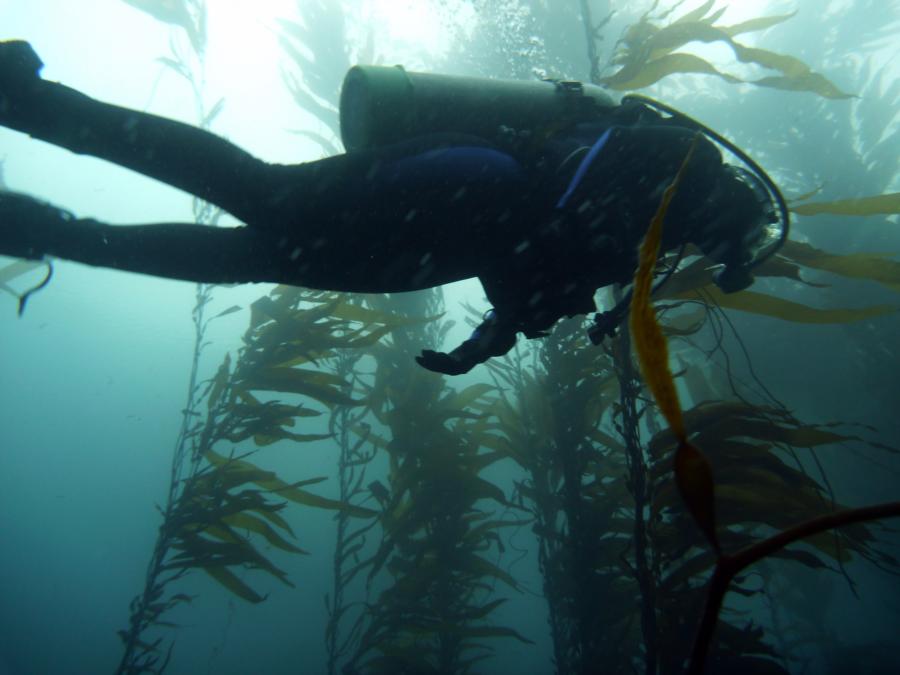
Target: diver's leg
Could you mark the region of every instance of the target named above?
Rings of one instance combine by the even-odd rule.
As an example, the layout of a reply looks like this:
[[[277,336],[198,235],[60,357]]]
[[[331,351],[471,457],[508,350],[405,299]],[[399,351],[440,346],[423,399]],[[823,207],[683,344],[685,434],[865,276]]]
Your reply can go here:
[[[39,75],[42,62],[26,42],[0,42],[0,124],[80,154],[86,154],[110,161],[166,183],[219,206],[245,222],[251,220],[264,196],[266,164],[224,139],[196,127],[153,115],[100,102],[61,84],[42,80]]]
[[[165,224],[130,226],[113,226],[90,219],[78,219],[68,212],[25,195],[0,191],[0,254],[39,260],[46,254],[86,264],[175,279],[206,283],[281,282],[282,265],[276,260],[274,243],[269,236],[245,227],[223,228],[189,224]]]

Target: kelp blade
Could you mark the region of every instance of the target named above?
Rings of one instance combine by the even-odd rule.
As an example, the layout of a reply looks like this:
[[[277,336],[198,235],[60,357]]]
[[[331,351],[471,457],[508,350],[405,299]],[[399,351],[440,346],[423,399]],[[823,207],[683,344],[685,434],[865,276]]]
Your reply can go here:
[[[696,137],[672,183],[666,188],[656,213],[652,219],[647,233],[640,247],[638,268],[635,275],[633,294],[630,311],[630,328],[644,378],[657,401],[664,416],[679,439],[684,439],[686,435],[677,393],[668,363],[668,347],[661,328],[656,319],[654,309],[650,300],[654,271],[662,237],[662,227],[665,214],[693,154],[697,141]]]
[[[696,136],[674,179],[666,189],[640,249],[638,269],[635,276],[630,318],[630,328],[644,377],[658,404],[679,442],[679,446],[675,454],[675,473],[676,481],[685,503],[698,525],[718,553],[719,547],[715,530],[714,487],[711,468],[703,454],[688,442],[677,391],[668,363],[668,346],[661,327],[657,321],[650,297],[654,270],[661,242],[663,219],[693,154],[697,141]]]
[[[823,214],[833,215],[856,216],[883,215],[900,214],[900,193],[889,193],[886,194],[860,198],[802,204],[792,204],[790,210],[799,215],[809,216]]]

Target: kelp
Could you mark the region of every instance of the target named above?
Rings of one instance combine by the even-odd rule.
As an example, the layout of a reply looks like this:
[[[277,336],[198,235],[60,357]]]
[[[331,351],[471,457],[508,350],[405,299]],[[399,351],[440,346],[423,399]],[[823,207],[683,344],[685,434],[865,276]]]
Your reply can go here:
[[[900,213],[900,193],[889,193],[867,197],[821,202],[813,202],[801,204],[793,202],[790,205],[790,210],[798,215],[809,216],[824,214],[833,215],[854,216],[889,215]]]
[[[627,648],[633,643],[623,641],[618,628],[629,623],[636,604],[629,592],[621,557],[632,528],[630,512],[622,506],[628,498],[627,475],[621,443],[600,427],[606,411],[613,409],[619,393],[615,371],[610,366],[606,352],[590,347],[578,320],[561,321],[550,336],[487,364],[501,396],[490,405],[492,438],[488,447],[515,460],[525,471],[525,477],[516,483],[515,502],[530,515],[537,546],[550,627],[556,673],[592,672],[601,661],[613,673],[617,663],[628,663]]]
[[[468,673],[491,652],[487,638],[512,638],[527,643],[531,642],[512,628],[491,623],[490,616],[505,600],[491,596],[495,581],[517,590],[519,585],[509,573],[490,559],[489,553],[503,547],[500,534],[504,528],[521,526],[523,520],[499,518],[492,515],[491,505],[510,506],[503,491],[479,474],[502,455],[489,450],[490,427],[485,410],[491,405],[493,387],[477,384],[458,391],[449,387],[445,378],[417,367],[411,353],[420,341],[437,339],[447,328],[436,323],[408,322],[393,329],[390,340],[374,351],[377,367],[365,401],[375,417],[387,427],[388,438],[372,441],[389,454],[387,486],[378,482],[381,540],[376,550],[350,572],[365,571],[370,584],[386,576],[388,584],[358,623],[359,640],[349,664],[362,673],[393,673],[412,668],[417,672]],[[432,292],[415,296],[370,299],[380,309],[391,307],[406,314],[438,315],[438,294]]]
[[[372,519],[375,510],[318,495],[306,488],[326,480],[321,476],[290,482],[248,460],[247,454],[276,442],[305,443],[331,438],[330,434],[292,432],[299,421],[317,417],[335,405],[359,406],[360,402],[342,393],[348,383],[333,375],[300,367],[311,359],[305,338],[316,345],[316,359],[325,360],[379,332],[380,326],[337,317],[347,298],[280,287],[254,304],[249,328],[235,359],[227,354],[213,377],[204,383],[192,383],[172,479],[171,490],[150,567],[146,590],[132,605],[131,629],[123,632],[127,652],[119,672],[156,672],[159,657],[153,652],[140,651],[144,632],[162,625],[160,615],[180,603],[158,603],[168,585],[183,578],[191,570],[202,570],[231,594],[253,604],[266,599],[239,570],[258,570],[289,586],[294,583],[255,546],[257,540],[294,555],[307,553],[291,541],[295,535],[282,513],[288,502],[307,508],[332,510],[348,518]],[[208,322],[234,312],[230,307],[205,320],[205,309],[210,300],[209,289],[201,287],[194,317],[197,326],[195,368],[204,344]],[[223,444],[233,448],[235,443],[252,448],[239,456],[217,452],[216,447]],[[294,402],[275,400],[268,397],[285,392],[298,399]],[[374,322],[377,313],[361,315]],[[288,341],[279,345],[274,335]],[[294,383],[291,387],[282,386],[285,380]]]
[[[756,18],[731,26],[715,26],[725,8],[713,11],[715,0],[709,0],[698,8],[663,26],[656,23],[668,17],[668,12],[657,18],[651,16],[656,6],[642,16],[638,22],[628,27],[619,42],[611,64],[619,68],[610,76],[600,78],[598,83],[619,90],[634,90],[649,86],[670,75],[682,73],[697,73],[715,75],[730,83],[746,82],[758,86],[801,92],[811,92],[826,98],[841,99],[854,97],[841,90],[821,74],[815,72],[802,61],[792,56],[743,45],[734,39],[737,35],[764,30],[792,18],[794,14]],[[689,53],[675,51],[691,42],[722,43],[731,48],[738,61],[778,72],[779,74],[748,80],[723,72],[704,59]]]
[[[351,612],[356,612],[357,620],[365,614],[361,603],[347,603],[346,595],[350,585],[362,571],[358,564],[367,543],[368,533],[378,525],[376,517],[359,527],[351,528],[351,519],[345,510],[336,514],[335,548],[332,558],[332,588],[324,597],[328,618],[325,630],[325,641],[328,663],[328,674],[333,675],[338,672],[341,663],[351,656],[357,635],[356,631],[343,632],[343,627],[352,619]],[[358,435],[353,433],[367,416],[366,410],[358,407],[340,406],[331,411],[329,427],[339,448],[337,472],[340,502],[348,505],[367,500],[376,481],[366,484],[369,465],[380,449],[370,441],[368,429],[361,429]],[[332,371],[350,383],[358,377],[357,365],[362,353],[358,351],[342,350],[332,362]],[[385,503],[382,498],[378,503],[382,508]]]
[[[716,551],[720,549],[715,527],[714,502],[712,476],[708,461],[688,440],[677,392],[668,364],[667,342],[655,318],[650,299],[654,271],[662,237],[663,219],[693,154],[696,137],[672,182],[666,189],[640,248],[639,263],[635,276],[629,324],[643,375],[661,411],[677,438],[678,446],[675,456],[675,476],[681,495],[700,528]]]
[[[873,281],[895,292],[900,292],[900,262],[891,259],[891,253],[870,253],[836,254],[826,252],[804,243],[789,241],[785,243],[782,255],[794,262],[810,268],[817,269],[849,278]]]
[[[375,512],[355,504],[323,497],[305,488],[325,480],[321,476],[290,482],[246,459],[249,453],[278,442],[307,443],[331,438],[331,434],[296,431],[299,421],[319,417],[339,406],[358,407],[361,402],[348,394],[348,382],[340,376],[317,370],[318,363],[336,358],[338,350],[358,350],[376,343],[391,327],[378,322],[385,316],[353,307],[346,296],[281,287],[250,305],[250,325],[235,358],[228,353],[212,378],[201,384],[196,378],[209,322],[242,309],[232,305],[208,319],[205,312],[211,299],[210,286],[199,286],[194,316],[196,336],[188,403],[173,462],[169,496],[142,594],[132,604],[129,630],[120,632],[125,646],[119,673],[162,673],[172,652],[170,645],[164,662],[158,651],[161,639],[151,642],[142,637],[147,631],[168,626],[161,614],[188,600],[186,594],[175,594],[163,602],[169,584],[180,580],[192,570],[202,570],[230,593],[252,604],[266,599],[239,570],[260,570],[291,586],[288,576],[257,548],[256,541],[296,555],[306,552],[292,542],[294,532],[281,514],[287,503],[336,511],[341,518],[372,518]],[[205,18],[204,3],[192,1],[186,4],[146,3],[156,18],[188,28],[182,14],[166,14],[162,10],[192,8]],[[174,58],[161,61],[186,78],[200,101],[201,92],[187,60],[175,50]],[[195,221],[213,223],[219,214],[208,205],[194,201]],[[201,126],[208,126],[221,108],[221,102],[202,115]],[[197,57],[202,61],[202,49],[192,40]],[[249,449],[236,456],[234,443]],[[221,445],[231,448],[224,455],[215,449]]]
[[[339,87],[347,70],[356,62],[365,63],[372,62],[364,57],[351,62],[347,49],[344,10],[340,3],[319,1],[313,2],[297,2],[298,20],[278,19],[278,41],[291,66],[282,70],[283,81],[298,107],[315,116],[330,132],[328,136],[311,130],[299,130],[295,132],[312,140],[329,154],[338,154],[340,134],[338,114]]]
[[[227,426],[227,440],[242,440],[252,437],[256,445],[282,440],[293,443],[332,438],[340,449],[338,464],[339,500],[326,499],[300,488],[320,478],[289,484],[268,474],[254,478],[255,484],[282,498],[303,506],[335,510],[337,539],[333,559],[334,576],[331,591],[324,596],[329,618],[324,632],[330,672],[338,672],[339,661],[349,658],[360,636],[363,603],[346,604],[344,595],[347,585],[360,574],[360,560],[366,546],[366,536],[378,525],[377,512],[360,504],[368,494],[364,484],[366,467],[378,450],[366,423],[369,401],[359,383],[356,363],[393,330],[417,323],[365,305],[359,297],[280,286],[250,305],[250,326],[244,338],[242,361],[231,376],[217,375],[212,390],[224,389],[217,382],[227,382],[234,392],[231,410],[245,419]],[[328,434],[298,434],[290,430],[298,416],[327,418]],[[300,402],[260,400],[276,393]],[[354,627],[343,637],[340,632],[345,620]],[[221,463],[222,457],[209,456],[210,462]],[[363,520],[354,528],[352,520]]]
[[[878,305],[859,308],[827,309],[814,308],[797,302],[787,300],[768,294],[751,291],[727,294],[712,285],[702,290],[704,299],[721,307],[753,313],[796,323],[821,324],[850,323],[882,316],[896,312],[898,307],[890,305]]]
[[[818,308],[763,292],[750,290],[727,294],[721,291],[713,282],[713,271],[705,259],[697,258],[678,270],[656,296],[659,299],[685,300],[697,299],[723,307],[798,323],[823,324],[850,323],[895,313],[898,308],[894,305],[874,305],[863,307]],[[832,254],[803,243],[788,240],[777,254],[754,271],[757,276],[794,281],[813,287],[823,285],[809,282],[803,276],[803,269],[819,269],[845,278],[873,281],[895,292],[900,291],[900,263],[890,259],[890,255],[880,253]]]
[[[690,442],[668,360],[668,348],[650,303],[652,278],[661,239],[662,224],[669,203],[691,156],[690,150],[674,180],[666,189],[641,247],[632,300],[630,326],[644,377],[670,427],[676,446],[671,460],[680,496],[692,519],[712,547],[714,556],[699,555],[700,566],[694,566],[684,580],[714,563],[705,606],[690,660],[688,673],[699,673],[704,670],[710,645],[725,594],[735,577],[748,566],[767,556],[778,554],[785,546],[804,538],[812,538],[836,527],[850,529],[848,549],[877,554],[865,549],[869,534],[857,524],[870,520],[900,515],[900,501],[856,509],[836,509],[838,505],[822,502],[821,506],[830,507],[831,514],[811,516],[821,504],[816,485],[804,479],[785,480],[784,471],[773,471],[771,463],[763,470],[748,464],[736,470],[729,463],[725,481],[714,483],[712,465],[706,455],[698,448],[702,435]],[[726,503],[730,506],[727,512],[744,522],[755,509],[759,515],[749,517],[779,530],[778,534],[755,542],[746,537],[737,553],[725,553],[717,533],[729,523],[717,510]],[[816,445],[848,439],[832,432],[806,428],[794,431],[789,438],[794,445]],[[738,437],[766,438],[762,428],[750,431],[738,427]],[[839,546],[823,550],[840,561],[843,549]],[[900,563],[885,554],[879,554],[882,561],[896,568]],[[706,430],[720,426],[720,415],[716,415]],[[691,605],[682,598],[676,605],[682,610]],[[752,485],[752,490],[728,489],[732,486]],[[716,489],[726,494],[724,499],[716,500]],[[822,539],[811,541],[822,550]],[[735,505],[729,505],[729,499],[737,500]],[[745,654],[744,649],[730,653]]]
[[[202,56],[205,50],[207,38],[207,10],[205,0],[122,0],[127,4],[146,13],[162,23],[183,29],[186,33],[195,52]]]
[[[322,497],[301,489],[303,486],[317,483],[327,480],[325,476],[301,481],[289,484],[281,480],[274,472],[263,471],[246,461],[223,457],[212,450],[208,450],[203,456],[216,468],[230,467],[230,471],[243,481],[252,482],[267,492],[301,505],[340,511],[345,512],[356,517],[368,518],[377,515],[373,510]],[[320,440],[320,435],[299,441],[295,438],[288,439],[294,442],[304,442],[310,440]]]
[[[307,553],[283,538],[269,523],[291,536],[293,532],[277,514],[284,506],[283,502],[270,502],[265,492],[241,487],[249,483],[258,483],[274,476],[242,460],[220,458],[220,463],[210,465],[189,477],[172,508],[166,514],[162,531],[170,552],[162,562],[160,571],[201,569],[232,593],[254,604],[265,599],[228,568],[255,569],[267,572],[288,586],[293,586],[285,574],[255,548],[250,536],[258,535],[277,548],[293,553]]]

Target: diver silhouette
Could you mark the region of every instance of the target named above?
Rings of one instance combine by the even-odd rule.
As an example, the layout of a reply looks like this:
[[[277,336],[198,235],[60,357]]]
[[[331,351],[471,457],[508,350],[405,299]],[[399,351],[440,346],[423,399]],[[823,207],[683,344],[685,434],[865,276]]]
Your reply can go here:
[[[177,121],[97,101],[76,90],[39,77],[43,64],[27,41],[0,42],[0,124],[77,153],[101,158],[161,181],[218,206],[245,224],[230,228],[177,223],[117,226],[82,218],[26,195],[0,191],[0,253],[31,259],[53,256],[92,265],[203,283],[273,282],[319,289],[365,293],[404,293],[477,276],[493,308],[468,340],[449,353],[426,350],[416,360],[429,370],[456,375],[511,349],[519,332],[530,338],[544,336],[559,318],[595,312],[594,291],[611,283],[627,283],[636,267],[636,249],[664,190],[677,171],[699,129],[686,116],[665,115],[641,99],[598,104],[578,82],[526,83],[543,94],[543,108],[564,110],[529,128],[500,124],[504,111],[490,115],[491,95],[479,100],[471,117],[489,122],[466,126],[453,111],[440,123],[419,112],[417,125],[382,142],[354,139],[346,153],[297,165],[268,164],[215,134]],[[733,291],[753,281],[748,271],[784,239],[788,221],[784,212],[781,235],[771,233],[776,216],[770,180],[723,162],[720,150],[703,135],[667,215],[663,248],[670,251],[691,242],[723,267],[722,287]],[[434,82],[398,69],[381,69],[418,95]],[[349,87],[346,79],[341,114],[364,108],[360,87]],[[452,91],[435,108],[445,109],[455,102]],[[482,79],[477,86],[516,86]],[[372,110],[355,113],[364,124]]]

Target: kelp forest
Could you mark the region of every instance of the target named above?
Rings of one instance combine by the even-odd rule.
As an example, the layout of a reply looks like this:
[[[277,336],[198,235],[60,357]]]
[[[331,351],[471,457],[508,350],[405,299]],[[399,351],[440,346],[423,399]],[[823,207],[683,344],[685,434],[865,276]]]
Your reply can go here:
[[[658,255],[668,201],[679,189],[677,177],[654,209],[632,284],[598,290],[598,309],[627,306],[627,319],[596,345],[588,337],[589,316],[563,320],[543,339],[519,340],[514,350],[456,378],[419,368],[413,358],[423,349],[447,349],[479,322],[486,306],[479,290],[461,298],[440,288],[408,294],[352,295],[278,285],[249,303],[220,306],[230,289],[199,284],[193,313],[194,341],[179,434],[173,446],[167,494],[157,506],[159,527],[143,580],[121,612],[119,675],[178,673],[181,650],[245,654],[240,671],[210,656],[210,672],[281,672],[374,675],[526,672],[565,675],[613,674],[897,672],[896,646],[841,634],[850,617],[826,620],[829,598],[839,592],[866,607],[897,623],[900,594],[868,597],[859,576],[876,575],[889,588],[900,573],[897,408],[900,211],[900,78],[875,56],[900,27],[896,3],[826,1],[827,11],[803,2],[776,2],[753,18],[730,22],[729,2],[460,0],[433,4],[454,36],[444,61],[410,64],[410,69],[516,79],[555,78],[601,84],[615,97],[638,92],[683,109],[747,150],[781,186],[791,211],[791,238],[758,269],[751,288],[725,295],[699,249]],[[324,156],[341,152],[338,101],[342,77],[354,63],[392,64],[355,2],[297,0],[270,30],[280,50],[283,85],[311,124],[294,131]],[[251,614],[311,581],[303,566],[326,559],[330,578],[314,581],[320,604],[290,608],[297,633],[315,634],[320,654],[255,654],[234,629],[217,644],[187,644],[180,637],[201,597],[218,595],[230,613]],[[148,22],[165,23],[171,39],[158,68],[182,80],[199,125],[215,131],[219,113],[230,104],[206,90],[206,49],[218,7],[203,0],[124,0]],[[815,404],[822,391],[785,357],[806,343],[828,388],[858,391],[859,406],[846,411]],[[2,288],[25,301],[22,279],[44,280],[46,264],[16,262],[0,270]],[[238,315],[246,328],[233,349],[211,350],[210,326]],[[194,221],[216,227],[221,213],[195,200]],[[309,472],[304,456],[327,455],[331,471]],[[464,30],[453,21],[462,15],[474,17]],[[875,386],[893,375],[894,389]]]

